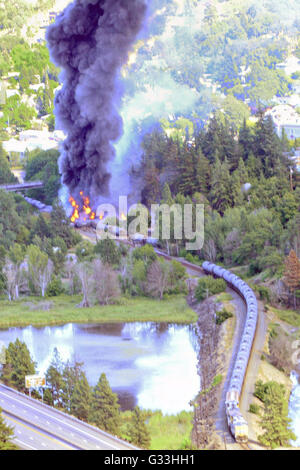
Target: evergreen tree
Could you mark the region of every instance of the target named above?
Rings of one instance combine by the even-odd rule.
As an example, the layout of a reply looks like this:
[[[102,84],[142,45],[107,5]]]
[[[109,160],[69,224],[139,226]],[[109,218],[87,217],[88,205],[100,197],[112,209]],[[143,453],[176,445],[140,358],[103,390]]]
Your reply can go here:
[[[117,435],[119,434],[120,420],[120,407],[118,402],[118,398],[117,394],[113,393],[110,386],[106,376],[104,373],[102,373],[97,384],[94,389],[93,392],[91,412],[91,418],[92,422],[96,424],[96,426],[112,434]]]
[[[266,119],[263,115],[256,125],[254,141],[254,150],[255,156],[261,160],[263,168],[264,174],[267,178],[278,174],[279,176],[282,169],[282,165],[284,161],[280,139],[277,136],[272,118],[269,115]]]
[[[2,411],[0,407],[0,451],[9,450],[17,450],[16,446],[12,443],[12,440],[14,436],[14,429],[6,424],[6,423],[3,416],[2,415]]]
[[[38,236],[43,240],[45,238],[50,238],[51,236],[51,231],[50,227],[43,214],[41,213],[40,213],[36,221],[36,223],[31,233],[31,237]]]
[[[25,343],[24,343],[17,339],[14,343],[10,343],[6,351],[5,363],[2,368],[0,378],[4,383],[6,385],[16,388],[18,391],[23,392],[25,391],[25,376],[35,374],[35,364],[30,355],[30,353]]]
[[[12,183],[16,183],[18,181],[11,171],[8,158],[5,154],[5,152],[2,146],[2,144],[0,144],[0,185]]]
[[[52,399],[52,402],[56,405],[60,406],[62,403],[63,376],[63,363],[56,347],[54,350],[53,358],[47,370],[46,375],[46,381],[48,386],[49,386]]]
[[[168,184],[169,183],[165,183],[164,187],[163,187],[161,204],[166,204],[170,206],[170,207],[174,204],[174,200],[173,200],[170,188]]]
[[[150,160],[147,165],[144,171],[144,186],[141,193],[142,199],[142,203],[149,207],[153,204],[157,202],[160,194],[160,190],[159,173],[152,160]]]
[[[94,249],[95,253],[100,255],[101,260],[104,264],[115,265],[119,265],[121,260],[121,254],[114,240],[113,240],[109,238],[104,238],[106,239],[98,241]]]
[[[71,413],[71,402],[76,383],[82,378],[84,373],[82,368],[83,364],[77,362],[73,365],[69,362],[67,362],[64,368],[63,372],[62,395],[62,401],[64,409]]]
[[[71,398],[70,407],[71,414],[84,421],[88,421],[90,411],[91,397],[91,389],[88,383],[85,373],[82,371],[80,378],[77,379],[73,390]]]
[[[178,182],[176,186],[176,190],[184,195],[192,194],[194,192],[195,188],[194,172],[195,168],[195,162],[192,153],[186,148],[183,149],[181,158],[179,175],[178,178]]]
[[[247,126],[246,119],[244,119],[243,125],[240,130],[239,133],[239,138],[238,142],[242,160],[247,161],[252,150],[253,142],[253,136],[251,131],[249,127]]]
[[[145,417],[143,412],[137,405],[133,411],[133,415],[128,432],[130,439],[130,441],[139,447],[147,449],[150,446],[151,440],[149,432],[145,423]]]
[[[244,184],[248,182],[249,178],[248,171],[242,158],[240,158],[238,167],[236,171],[237,173],[241,184]]]
[[[221,127],[216,117],[217,116],[213,116],[209,123],[207,131],[204,136],[202,143],[202,151],[205,156],[209,161],[211,163],[215,163],[217,157],[222,159],[222,153],[223,147],[222,149],[221,134]]]
[[[59,201],[55,201],[53,205],[53,209],[51,213],[50,220],[50,224],[53,235],[59,237],[63,239],[68,248],[72,247],[75,239],[74,233],[70,227],[69,220],[64,209],[62,205]]]
[[[217,158],[212,174],[212,185],[209,197],[211,201],[213,208],[223,215],[226,209],[233,206],[232,196],[231,181],[228,164],[226,160],[222,163]]]
[[[252,181],[256,179],[259,179],[261,174],[263,174],[262,172],[263,168],[261,160],[258,157],[257,159],[251,151],[248,158],[246,162],[246,168],[249,176],[249,180]]]
[[[271,382],[264,397],[264,414],[261,423],[261,427],[266,432],[258,437],[259,441],[264,445],[272,449],[274,449],[282,446],[289,447],[291,440],[296,440],[296,437],[290,429],[291,420],[288,416],[288,401],[285,396],[284,387],[280,384]]]

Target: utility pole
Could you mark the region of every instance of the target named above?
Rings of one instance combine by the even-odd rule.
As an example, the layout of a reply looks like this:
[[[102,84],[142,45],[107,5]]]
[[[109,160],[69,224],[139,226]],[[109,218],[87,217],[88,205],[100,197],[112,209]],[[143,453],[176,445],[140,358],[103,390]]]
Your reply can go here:
[[[293,190],[293,169],[294,168],[290,167],[290,186],[292,192]]]

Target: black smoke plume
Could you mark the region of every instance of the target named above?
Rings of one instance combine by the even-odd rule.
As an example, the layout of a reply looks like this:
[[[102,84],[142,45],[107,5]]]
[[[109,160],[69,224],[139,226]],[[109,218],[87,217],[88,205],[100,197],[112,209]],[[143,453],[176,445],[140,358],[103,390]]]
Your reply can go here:
[[[107,163],[115,157],[115,151],[112,143],[122,136],[122,120],[118,111],[120,105],[121,91],[118,79],[120,70],[127,61],[129,52],[142,26],[146,11],[146,0],[75,0],[57,18],[55,23],[49,26],[47,33],[47,40],[52,61],[63,70],[61,78],[63,83],[62,89],[55,96],[55,111],[58,127],[64,130],[67,136],[62,148],[59,164],[63,184],[69,188],[69,192],[75,196],[82,191],[96,202],[100,195],[108,196],[110,176],[107,170]]]

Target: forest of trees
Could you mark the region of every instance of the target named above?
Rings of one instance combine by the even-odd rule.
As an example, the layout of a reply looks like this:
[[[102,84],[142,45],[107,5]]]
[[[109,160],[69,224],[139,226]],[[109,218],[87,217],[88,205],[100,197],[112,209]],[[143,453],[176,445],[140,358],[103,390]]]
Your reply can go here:
[[[199,259],[222,263],[228,267],[248,265],[248,274],[252,276],[267,270],[269,278],[273,279],[273,297],[295,307],[299,305],[297,298],[300,289],[299,276],[294,284],[284,274],[285,270],[284,261],[293,249],[299,259],[300,252],[299,238],[300,222],[299,214],[300,202],[300,187],[297,177],[290,178],[291,161],[287,157],[290,144],[285,138],[279,139],[275,131],[272,120],[261,115],[254,126],[249,126],[245,121],[236,135],[228,124],[215,115],[206,128],[190,134],[187,128],[185,138],[169,138],[162,129],[158,129],[144,136],[143,147],[144,151],[140,167],[133,169],[133,177],[140,181],[142,202],[148,206],[156,202],[172,204],[205,204],[205,238],[203,250],[188,254],[184,253],[184,241],[173,250],[173,254],[179,253],[190,258],[194,254]]]

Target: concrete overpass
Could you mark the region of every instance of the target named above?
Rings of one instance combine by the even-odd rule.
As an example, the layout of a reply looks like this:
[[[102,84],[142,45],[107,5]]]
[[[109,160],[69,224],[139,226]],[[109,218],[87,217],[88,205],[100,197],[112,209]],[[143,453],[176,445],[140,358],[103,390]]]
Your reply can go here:
[[[2,189],[8,192],[15,192],[26,191],[26,190],[42,188],[44,185],[45,184],[41,181],[36,181],[34,182],[27,182],[20,184],[12,184],[0,185],[0,190]]]
[[[137,450],[137,448],[126,442],[95,427],[81,421],[65,413],[59,411],[53,408],[1,384],[0,385],[0,407],[3,411],[3,415],[6,421],[9,425],[14,427],[15,436],[14,441],[17,446],[24,450],[107,450],[111,451],[118,450]]]

